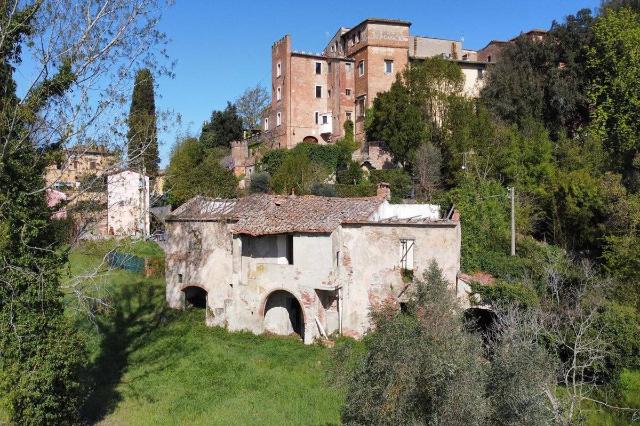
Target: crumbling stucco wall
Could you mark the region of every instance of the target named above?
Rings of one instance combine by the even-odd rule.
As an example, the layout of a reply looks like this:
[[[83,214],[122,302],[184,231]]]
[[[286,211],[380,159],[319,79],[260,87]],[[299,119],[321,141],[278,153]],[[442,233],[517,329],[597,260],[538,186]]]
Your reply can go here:
[[[215,222],[167,222],[166,271],[165,275],[167,289],[166,298],[168,306],[179,309],[184,308],[183,289],[190,286],[199,287],[207,291],[207,325],[224,325],[224,316],[225,306],[230,304],[232,299],[233,268],[232,255],[232,236],[228,229],[226,224]]]
[[[198,286],[207,291],[207,324],[225,326],[231,331],[247,330],[256,333],[268,331],[284,334],[294,331],[287,305],[288,294],[280,294],[280,299],[267,306],[268,297],[284,290],[301,306],[305,344],[321,336],[321,329],[328,334],[339,331],[341,322],[343,334],[360,338],[369,328],[369,312],[386,300],[399,301],[408,285],[402,279],[400,264],[400,241],[407,238],[414,241],[413,266],[416,276],[420,276],[433,258],[438,263],[454,289],[460,263],[460,223],[421,224],[380,224],[343,225],[330,234],[293,234],[292,265],[287,254],[287,235],[257,238],[243,235],[232,235],[228,224],[213,222],[168,222],[167,268],[167,303],[174,308],[183,308],[182,290],[188,286]]]
[[[386,301],[398,301],[398,297],[403,295],[408,286],[402,279],[401,268],[401,239],[414,240],[413,264],[414,276],[421,277],[433,258],[438,263],[451,287],[455,289],[456,277],[459,270],[461,237],[459,224],[401,225],[371,224],[373,225],[343,225],[341,232],[342,238],[342,264],[346,278],[343,290],[343,308],[342,312],[343,334],[360,337],[369,329],[369,314],[371,309]]]

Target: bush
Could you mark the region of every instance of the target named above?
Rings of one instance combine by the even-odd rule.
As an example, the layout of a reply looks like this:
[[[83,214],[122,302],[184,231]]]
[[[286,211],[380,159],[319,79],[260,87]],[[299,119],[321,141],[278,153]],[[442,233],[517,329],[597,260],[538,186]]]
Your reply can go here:
[[[385,182],[390,185],[391,195],[391,203],[398,203],[404,199],[412,197],[413,189],[412,180],[405,170],[401,169],[384,169],[380,170],[370,170],[369,181],[376,186],[380,183]]]
[[[640,367],[640,318],[634,307],[622,305],[614,302],[609,302],[604,307],[603,311],[599,314],[598,321],[599,329],[603,336],[605,341],[609,342],[609,348],[602,367],[606,380],[616,379],[624,368],[636,369]]]
[[[347,373],[346,384],[347,392],[345,405],[342,411],[342,422],[349,424],[408,424],[483,425],[486,403],[484,394],[485,372],[482,361],[482,344],[479,338],[464,331],[462,327],[462,318],[454,294],[450,291],[441,271],[434,262],[421,280],[417,280],[406,309],[406,313],[400,313],[394,305],[384,305],[372,314],[373,330],[364,340],[365,353],[358,357],[360,362],[350,362],[351,358],[342,351],[333,360],[337,366],[346,359],[349,364],[342,369]]]
[[[356,185],[362,183],[364,174],[358,162],[353,161],[349,160],[345,169],[338,171],[336,176],[338,183],[343,184]]]
[[[269,193],[271,186],[271,175],[267,172],[258,172],[251,177],[250,185],[249,190],[250,193]]]
[[[274,191],[281,194],[289,194],[294,190],[296,194],[309,194],[314,184],[325,182],[329,176],[329,172],[321,166],[314,162],[310,161],[308,157],[299,151],[292,151],[286,158],[273,177],[272,186]]]
[[[336,189],[334,184],[315,183],[311,189],[311,193],[314,195],[328,197],[336,197]]]
[[[471,287],[474,293],[480,295],[483,303],[488,303],[497,306],[517,306],[523,308],[538,306],[540,302],[538,295],[534,290],[520,283],[513,283],[499,282],[494,285],[489,286],[478,283],[471,283]]]
[[[365,183],[365,184],[353,185],[335,184],[336,195],[339,197],[367,197],[376,195],[377,189],[375,185]]]
[[[274,176],[284,161],[287,156],[289,151],[285,149],[274,149],[266,152],[260,161],[260,170],[261,170],[267,173],[271,176]]]

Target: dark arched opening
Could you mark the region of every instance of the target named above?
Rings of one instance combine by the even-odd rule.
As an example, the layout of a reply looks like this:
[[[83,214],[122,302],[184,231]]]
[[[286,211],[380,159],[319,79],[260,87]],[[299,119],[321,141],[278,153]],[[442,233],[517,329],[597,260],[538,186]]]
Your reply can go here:
[[[264,310],[264,322],[265,330],[272,333],[280,335],[289,335],[293,333],[297,334],[304,340],[304,317],[302,308],[295,296],[288,292],[283,290],[279,290],[270,294],[266,300]]]
[[[203,289],[199,287],[191,286],[185,288],[182,290],[184,295],[185,305],[186,308],[190,308],[205,309],[207,305],[207,292]]]
[[[492,310],[481,308],[470,308],[464,311],[464,316],[465,326],[468,331],[480,333],[486,344],[496,320],[496,315]]]
[[[317,144],[318,143],[318,139],[316,137],[312,136],[307,136],[303,138],[303,143],[313,144]]]

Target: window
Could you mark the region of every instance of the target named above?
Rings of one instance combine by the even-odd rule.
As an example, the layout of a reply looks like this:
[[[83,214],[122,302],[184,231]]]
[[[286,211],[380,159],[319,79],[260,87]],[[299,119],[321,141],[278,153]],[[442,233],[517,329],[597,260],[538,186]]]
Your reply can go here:
[[[492,62],[492,56],[490,55],[488,55],[487,60],[487,62]]]
[[[315,73],[319,75],[322,71],[322,64],[319,62],[315,62]]]
[[[322,124],[328,124],[328,117],[327,115],[323,115],[322,118]]]
[[[269,130],[269,118],[265,118],[264,125],[264,131]]]
[[[315,124],[319,124],[319,112],[315,112]]]
[[[346,63],[345,66],[345,71],[347,72],[351,72],[352,70],[352,64],[350,63]]]
[[[483,79],[483,71],[485,70],[481,69],[478,69],[477,72],[477,78],[479,79]]]
[[[414,267],[414,251],[415,241],[412,239],[400,239],[400,247],[401,251],[400,256],[400,264],[401,268],[408,271],[412,271]]]
[[[286,254],[287,260],[289,265],[293,265],[294,260],[293,255],[294,255],[293,248],[293,235],[291,234],[287,234],[286,239]]]
[[[337,251],[336,252],[335,258],[336,262],[336,268],[339,268],[340,255],[340,251],[339,250]]]
[[[359,117],[364,117],[365,115],[365,98],[366,97],[362,96],[356,99],[356,115],[359,119]]]
[[[317,98],[321,98],[322,96],[322,86],[316,85],[315,88],[315,97]]]
[[[346,96],[350,96],[351,94],[351,89],[347,89],[346,88],[345,93]]]
[[[393,71],[393,60],[385,60],[384,63],[384,70],[385,74],[391,74]]]
[[[352,113],[351,111],[347,111],[346,114],[346,120],[352,121]]]
[[[327,92],[328,97],[330,98],[331,96],[331,90],[330,88]]]
[[[178,282],[179,283],[183,283],[183,274],[177,274]]]
[[[279,126],[281,125],[281,112],[277,112],[276,119],[276,125]]]
[[[363,76],[365,72],[365,61],[363,60],[361,60],[358,65],[359,75],[359,76]]]
[[[277,101],[280,101],[281,99],[281,87],[277,87],[276,96]]]
[[[276,66],[276,77],[280,77],[281,75],[281,64],[279,61]]]

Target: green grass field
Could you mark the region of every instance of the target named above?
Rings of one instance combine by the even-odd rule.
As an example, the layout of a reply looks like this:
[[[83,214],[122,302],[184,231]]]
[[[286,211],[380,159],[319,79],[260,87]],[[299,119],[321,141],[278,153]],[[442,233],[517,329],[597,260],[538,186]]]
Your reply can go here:
[[[91,387],[83,412],[89,422],[107,425],[147,425],[310,424],[315,425],[338,424],[343,395],[326,383],[325,372],[329,367],[328,349],[318,346],[306,346],[296,339],[258,336],[247,333],[229,333],[219,328],[209,328],[204,325],[204,311],[194,310],[182,312],[165,308],[163,279],[146,279],[137,274],[119,270],[111,271],[104,269],[93,280],[97,292],[111,301],[111,309],[98,314],[93,322],[80,312],[70,309],[69,314],[75,317],[78,325],[86,334],[91,356],[91,365],[86,378]],[[103,255],[113,244],[91,244],[73,252],[65,272],[71,278],[99,268]],[[617,395],[611,403],[640,408],[640,371],[623,373]],[[586,425],[613,426],[629,424],[629,416],[617,414],[594,405],[588,407]],[[130,244],[126,250],[139,255],[159,255],[158,249],[151,244]],[[0,424],[8,419],[0,406]]]
[[[78,321],[89,337],[93,361],[88,381],[96,383],[84,411],[91,421],[109,425],[179,424],[338,424],[342,396],[326,384],[324,371],[327,364],[327,350],[319,346],[306,346],[296,339],[257,336],[247,333],[229,333],[219,328],[209,328],[204,325],[204,312],[198,310],[179,312],[166,309],[164,303],[164,284],[162,279],[144,279],[139,275],[123,271],[104,272],[105,290],[113,305],[111,312],[98,318],[95,325],[83,319]],[[71,255],[71,274],[76,274],[99,263],[99,256],[77,252]]]

